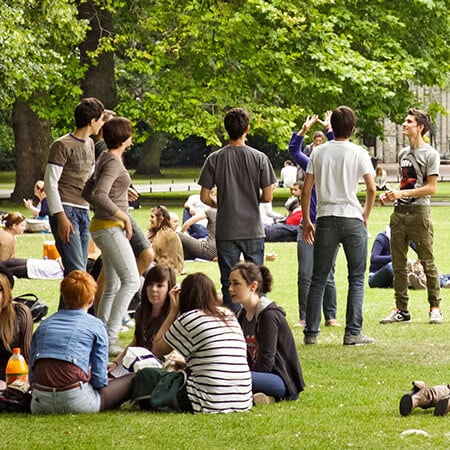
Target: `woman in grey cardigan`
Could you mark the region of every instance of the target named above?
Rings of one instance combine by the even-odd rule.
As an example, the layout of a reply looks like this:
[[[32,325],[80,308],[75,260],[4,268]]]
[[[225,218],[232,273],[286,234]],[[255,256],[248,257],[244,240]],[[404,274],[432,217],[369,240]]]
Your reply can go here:
[[[128,119],[120,117],[114,117],[103,125],[103,136],[108,149],[99,156],[93,177],[86,184],[82,195],[95,209],[95,213],[91,222],[90,229],[93,239],[102,252],[102,258],[105,277],[105,289],[96,315],[107,325],[109,346],[109,355],[114,356],[120,354],[123,349],[119,344],[118,335],[122,323],[122,319],[133,296],[140,286],[140,280],[135,258],[129,240],[132,235],[132,226],[128,211],[128,190],[131,180],[122,160],[122,155],[132,143],[132,128],[131,123]]]

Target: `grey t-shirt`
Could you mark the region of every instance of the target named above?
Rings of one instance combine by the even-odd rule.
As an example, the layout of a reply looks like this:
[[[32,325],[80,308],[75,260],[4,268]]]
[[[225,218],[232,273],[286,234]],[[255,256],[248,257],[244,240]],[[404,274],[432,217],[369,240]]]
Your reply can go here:
[[[217,186],[217,210],[216,239],[228,240],[264,238],[264,232],[259,213],[259,202],[262,189],[277,182],[277,178],[266,154],[248,146],[225,146],[225,147],[209,155],[203,166],[198,183],[207,190]]]
[[[440,155],[434,148],[427,144],[416,149],[411,149],[409,146],[401,150],[399,154],[399,163],[401,176],[400,189],[410,189],[419,188],[425,185],[427,177],[433,175],[439,175]],[[407,197],[397,200],[397,205],[430,205],[430,195],[422,197]]]

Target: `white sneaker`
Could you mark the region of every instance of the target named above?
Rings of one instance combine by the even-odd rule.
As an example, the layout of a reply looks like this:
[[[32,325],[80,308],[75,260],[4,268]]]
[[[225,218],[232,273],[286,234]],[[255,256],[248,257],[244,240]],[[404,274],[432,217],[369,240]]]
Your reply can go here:
[[[442,315],[440,310],[438,308],[434,308],[430,311],[429,316],[429,323],[432,324],[441,324],[443,319],[442,320]]]

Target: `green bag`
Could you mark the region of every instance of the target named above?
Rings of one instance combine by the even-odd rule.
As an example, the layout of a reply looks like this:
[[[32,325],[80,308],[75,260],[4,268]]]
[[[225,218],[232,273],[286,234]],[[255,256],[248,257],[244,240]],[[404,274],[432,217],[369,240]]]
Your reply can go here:
[[[162,411],[174,411],[178,410],[177,394],[181,388],[185,385],[186,379],[186,375],[184,371],[173,372],[169,372],[163,369],[157,368],[143,368],[137,372],[132,383],[132,394],[131,398],[134,403],[139,405],[141,409],[145,410]]]

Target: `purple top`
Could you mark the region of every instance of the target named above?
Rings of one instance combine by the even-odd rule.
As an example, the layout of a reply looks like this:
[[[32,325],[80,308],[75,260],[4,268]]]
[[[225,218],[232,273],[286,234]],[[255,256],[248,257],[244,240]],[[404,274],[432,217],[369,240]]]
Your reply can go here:
[[[289,152],[292,158],[305,172],[310,158],[301,151],[302,147],[304,136],[299,136],[297,132],[293,132],[289,145]],[[317,202],[316,197],[315,186],[313,186],[311,194],[310,209],[310,219],[312,223],[316,223],[316,208]],[[330,129],[326,132],[326,136],[328,140],[334,140],[334,132]]]

